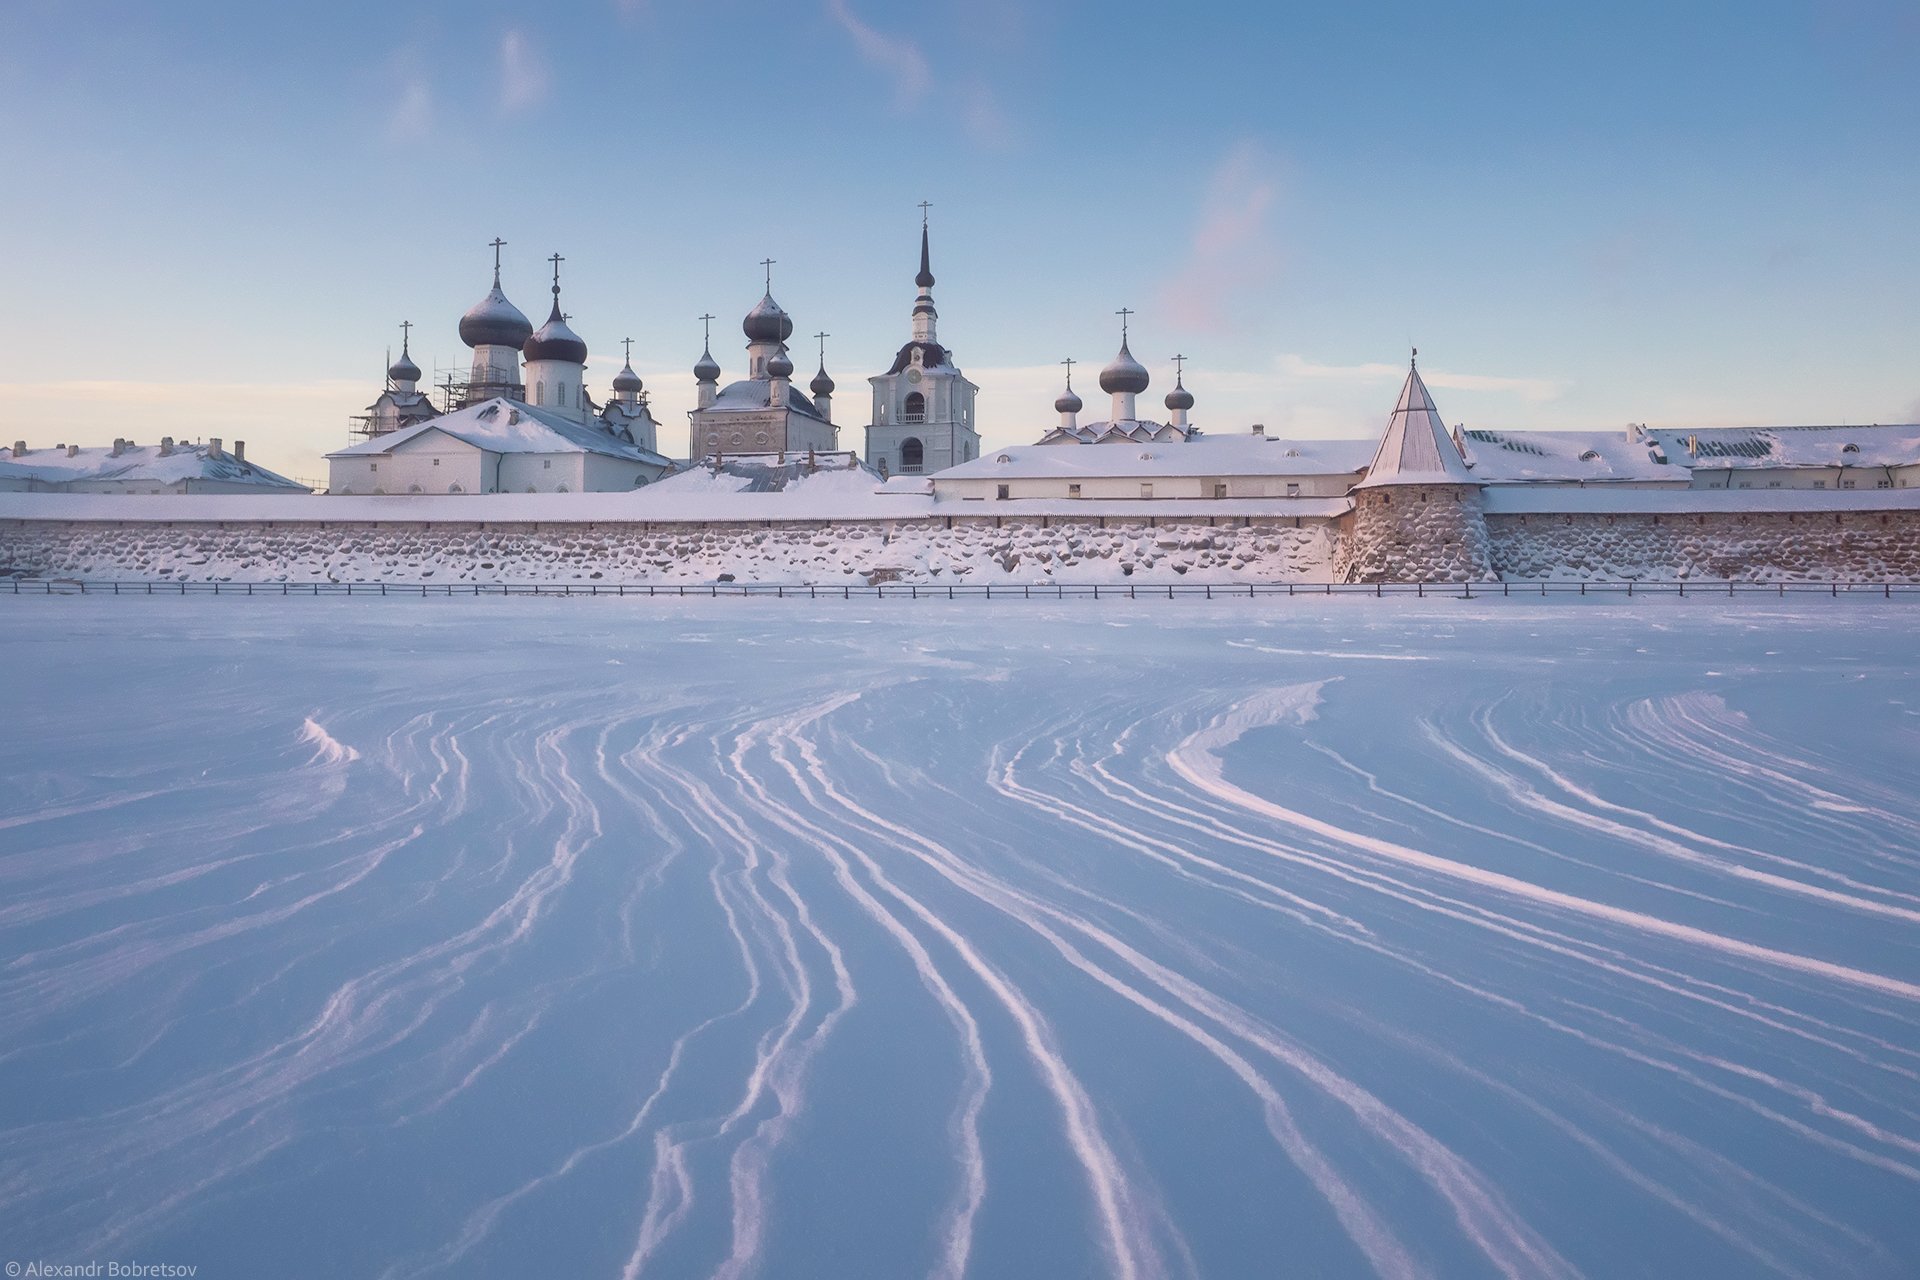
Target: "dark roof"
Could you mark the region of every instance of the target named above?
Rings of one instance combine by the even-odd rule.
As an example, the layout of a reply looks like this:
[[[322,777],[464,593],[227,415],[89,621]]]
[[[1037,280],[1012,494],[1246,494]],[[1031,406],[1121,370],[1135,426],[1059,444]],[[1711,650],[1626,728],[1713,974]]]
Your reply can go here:
[[[937,343],[927,342],[909,342],[900,349],[888,373],[897,374],[907,367],[915,349],[920,350],[922,367],[933,368],[948,363],[948,354],[945,348]]]

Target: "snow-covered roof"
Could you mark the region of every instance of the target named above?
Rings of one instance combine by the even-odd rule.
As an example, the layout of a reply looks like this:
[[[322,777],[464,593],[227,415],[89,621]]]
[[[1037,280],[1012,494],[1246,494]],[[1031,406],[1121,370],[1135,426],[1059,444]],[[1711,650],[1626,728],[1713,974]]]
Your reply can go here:
[[[1260,436],[1209,436],[1084,449],[1040,444],[985,450],[980,457],[936,473],[933,480],[1035,478],[1152,478],[1158,476],[1296,476],[1358,474],[1366,464],[1373,446],[1366,440],[1289,440]]]
[[[718,392],[714,404],[700,412],[759,412],[770,408],[771,383],[770,379],[743,379],[729,384]],[[787,409],[818,419],[819,415],[813,402],[790,381],[787,386]]]
[[[1352,507],[1347,498],[1156,499],[1152,500],[1021,499],[1001,501],[946,498],[878,483],[865,469],[824,470],[794,479],[778,492],[754,492],[745,478],[698,468],[631,491],[478,495],[299,495],[274,498],[234,495],[136,497],[98,494],[0,493],[0,520],[31,520],[188,523],[269,520],[279,523],[595,523],[746,523],[768,521],[874,521],[937,518],[1104,518],[1130,521],[1159,520],[1334,518]]]
[[[1920,424],[1880,426],[1793,426],[1746,428],[1649,428],[1647,434],[1661,442],[1671,460],[1694,468],[1711,470],[1801,467],[1871,467],[1920,464]],[[1698,454],[1689,458],[1689,439],[1697,440]]]
[[[473,446],[494,453],[596,453],[667,466],[668,459],[620,439],[602,427],[578,422],[556,411],[497,396],[451,413],[401,428],[326,455],[330,458],[384,455],[430,431],[439,431]]]
[[[1123,419],[1112,421],[1100,421],[1068,427],[1055,425],[1036,443],[1045,444],[1100,444],[1144,440],[1198,437],[1198,431],[1170,424],[1138,419]]]
[[[1678,461],[1651,439],[1628,440],[1626,431],[1505,431],[1473,429],[1461,432],[1466,459],[1473,478],[1484,483],[1572,482],[1664,482],[1685,486],[1691,478],[1682,452]]]
[[[1491,514],[1674,514],[1887,511],[1920,509],[1920,488],[1864,489],[1700,489],[1634,488],[1626,486],[1560,487],[1489,485],[1484,491],[1485,510]]]
[[[722,492],[727,493],[775,493],[814,482],[824,475],[839,475],[847,478],[833,483],[849,492],[871,491],[882,485],[884,479],[850,452],[802,452],[733,454],[723,456],[716,467],[712,460],[702,461],[649,487],[649,501],[659,500],[664,495]]]
[[[30,449],[18,457],[10,449],[0,450],[0,477],[56,483],[111,481],[115,482],[172,484],[196,479],[258,485],[264,488],[306,491],[307,487],[254,463],[235,458],[229,450],[215,456],[207,444],[179,443],[163,454],[161,445],[126,445],[117,453],[109,446],[79,447],[70,457],[66,447]]]
[[[1432,483],[1470,484],[1476,482],[1441,419],[1416,367],[1410,367],[1408,377],[1367,475],[1357,487],[1367,488],[1393,484]]]

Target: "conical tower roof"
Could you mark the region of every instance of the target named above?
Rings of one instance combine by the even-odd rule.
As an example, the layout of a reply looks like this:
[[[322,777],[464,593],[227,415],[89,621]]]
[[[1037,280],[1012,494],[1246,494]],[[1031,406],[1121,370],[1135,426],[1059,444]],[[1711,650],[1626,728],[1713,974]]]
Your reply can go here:
[[[1411,365],[1405,384],[1369,471],[1356,489],[1398,484],[1477,484],[1469,472],[1464,459],[1440,417],[1415,363]]]

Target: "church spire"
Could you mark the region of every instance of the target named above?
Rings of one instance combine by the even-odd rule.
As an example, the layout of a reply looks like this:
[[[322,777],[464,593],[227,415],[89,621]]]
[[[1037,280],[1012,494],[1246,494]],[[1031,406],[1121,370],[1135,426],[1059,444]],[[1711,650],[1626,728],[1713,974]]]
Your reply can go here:
[[[915,278],[918,293],[913,310],[913,341],[920,343],[936,343],[937,315],[931,293],[935,280],[930,268],[929,234],[927,216],[930,203],[922,201],[923,222],[919,270]]]

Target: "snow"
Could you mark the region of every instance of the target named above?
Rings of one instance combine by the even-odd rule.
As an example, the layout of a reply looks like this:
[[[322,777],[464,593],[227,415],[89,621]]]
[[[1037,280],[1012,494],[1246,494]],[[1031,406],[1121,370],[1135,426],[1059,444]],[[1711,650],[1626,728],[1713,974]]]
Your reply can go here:
[[[427,433],[436,431],[492,453],[569,453],[590,452],[665,464],[666,458],[619,439],[595,423],[582,423],[557,411],[498,397],[374,437],[331,453],[327,457],[383,456]]]
[[[1473,479],[1486,483],[1581,482],[1620,482],[1663,483],[1685,488],[1692,480],[1683,449],[1677,457],[1669,450],[1664,463],[1656,457],[1652,440],[1630,441],[1622,431],[1515,431],[1469,430],[1462,432],[1465,454]]]
[[[253,483],[265,488],[290,488],[304,492],[304,486],[253,463],[240,461],[227,451],[215,458],[206,444],[179,442],[163,455],[160,445],[128,446],[116,454],[110,446],[83,446],[70,456],[65,448],[31,448],[17,456],[11,449],[0,451],[0,480],[33,480],[55,483],[98,481],[176,483],[190,478]]]
[[[1484,489],[1484,504],[1487,514],[1769,513],[1913,510],[1920,507],[1920,489],[1910,488],[1836,490],[1788,489],[1647,489],[1613,485],[1597,487],[1493,486]]]
[[[1419,483],[1456,484],[1472,482],[1464,461],[1416,369],[1411,367],[1401,394],[1366,475],[1356,488]]]
[[[934,484],[963,479],[1068,478],[1206,476],[1308,476],[1357,474],[1367,466],[1376,444],[1365,440],[1283,440],[1247,435],[1194,437],[1183,441],[1112,443],[1074,447],[1038,444],[986,450],[980,457],[935,474]]]
[[[1647,434],[1660,441],[1669,457],[1676,461],[1687,460],[1695,470],[1712,471],[1791,467],[1863,467],[1912,466],[1920,456],[1920,424],[1857,426],[1798,426],[1743,428],[1651,428]],[[1688,438],[1696,438],[1701,447],[1698,458],[1688,457]]]
[[[1896,604],[1396,600],[1015,604],[909,602],[86,599],[5,604],[0,875],[0,1198],[10,1257],[171,1259],[219,1276],[874,1275],[1895,1276],[1920,1252],[1920,1048],[1920,727],[1909,608]]]

